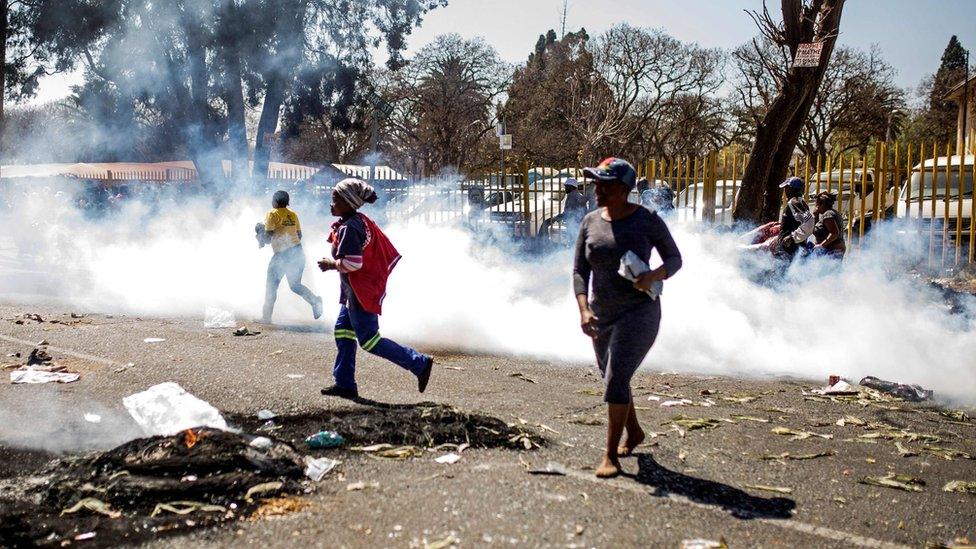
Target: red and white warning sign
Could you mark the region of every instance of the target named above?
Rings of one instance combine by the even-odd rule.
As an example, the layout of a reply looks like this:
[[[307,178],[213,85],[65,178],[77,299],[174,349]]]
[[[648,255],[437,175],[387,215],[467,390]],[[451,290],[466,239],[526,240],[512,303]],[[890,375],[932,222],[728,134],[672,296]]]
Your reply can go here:
[[[823,46],[821,41],[816,43],[803,43],[799,44],[793,64],[793,68],[802,67],[818,67],[820,63]]]

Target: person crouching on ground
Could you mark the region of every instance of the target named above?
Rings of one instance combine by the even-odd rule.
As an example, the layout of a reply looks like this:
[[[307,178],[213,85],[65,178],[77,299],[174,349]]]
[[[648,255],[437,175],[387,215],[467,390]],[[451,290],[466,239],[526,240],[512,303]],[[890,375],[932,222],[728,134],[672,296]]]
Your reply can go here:
[[[816,242],[814,253],[818,255],[824,255],[837,259],[842,259],[847,251],[842,229],[842,215],[833,208],[836,201],[836,195],[826,192],[822,192],[817,195],[815,203],[815,223],[813,229],[813,234]]]
[[[646,436],[638,421],[632,399],[630,384],[632,377],[655,341],[661,318],[660,297],[652,298],[646,293],[652,283],[671,277],[682,265],[681,255],[665,223],[658,214],[627,200],[636,183],[636,172],[627,161],[609,157],[596,168],[586,168],[583,174],[596,181],[597,210],[587,215],[582,223],[576,246],[573,282],[580,313],[582,331],[592,339],[597,362],[606,386],[604,401],[608,403],[608,426],[606,448],[602,463],[596,470],[596,476],[604,478],[616,476],[621,472],[619,457],[630,455]],[[648,263],[653,249],[657,250],[664,264],[643,274],[635,283],[618,274],[622,258],[629,250]],[[624,429],[627,433],[626,442],[620,444]]]
[[[272,210],[268,212],[263,227],[258,226],[258,238],[260,247],[270,242],[273,251],[273,255],[268,266],[266,285],[266,295],[263,309],[262,322],[270,324],[277,295],[278,288],[283,277],[287,278],[290,289],[301,297],[312,306],[314,319],[318,319],[322,313],[322,299],[301,283],[306,259],[301,243],[302,231],[297,214],[288,208],[290,198],[287,192],[280,190],[274,193],[272,200]]]
[[[380,336],[378,321],[389,275],[401,257],[388,238],[372,220],[357,210],[366,203],[374,203],[377,197],[372,187],[362,180],[347,178],[338,183],[332,193],[331,213],[341,219],[333,223],[329,241],[332,245],[333,259],[324,258],[317,263],[323,272],[333,270],[339,271],[341,309],[336,321],[334,333],[338,352],[333,370],[334,385],[320,391],[324,395],[358,399],[358,389],[355,379],[357,343],[366,351],[392,362],[417,376],[419,392],[423,393],[427,387],[433,365],[433,358]]]

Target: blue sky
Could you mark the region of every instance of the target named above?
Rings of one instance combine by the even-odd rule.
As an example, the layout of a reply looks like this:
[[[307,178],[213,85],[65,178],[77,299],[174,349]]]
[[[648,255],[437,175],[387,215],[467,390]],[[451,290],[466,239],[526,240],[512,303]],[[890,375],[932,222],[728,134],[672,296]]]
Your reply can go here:
[[[847,0],[842,21],[839,43],[865,49],[876,43],[881,47],[884,57],[898,71],[897,84],[914,90],[923,76],[934,71],[951,35],[956,34],[964,46],[974,51],[972,62],[976,63],[976,0]],[[695,42],[708,47],[732,48],[756,35],[755,25],[743,10],[762,8],[762,0],[570,0],[567,24],[568,29],[586,28],[592,36],[623,20],[636,26],[659,27],[683,41]],[[440,34],[457,32],[466,37],[482,36],[497,49],[503,58],[511,62],[523,62],[532,48],[538,36],[550,28],[558,28],[562,0],[450,0],[448,7],[429,13],[421,28],[415,30],[409,42],[409,50],[414,51]],[[40,100],[49,100],[65,95],[70,85],[78,80],[77,75],[51,78],[44,83]],[[770,9],[776,16],[779,2],[770,0]]]

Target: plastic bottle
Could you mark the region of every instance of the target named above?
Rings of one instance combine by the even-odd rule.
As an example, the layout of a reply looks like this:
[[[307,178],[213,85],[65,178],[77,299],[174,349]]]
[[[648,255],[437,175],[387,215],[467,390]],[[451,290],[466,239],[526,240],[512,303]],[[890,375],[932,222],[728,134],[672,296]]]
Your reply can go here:
[[[316,449],[333,448],[341,446],[346,443],[344,437],[333,431],[321,431],[306,438],[305,443],[309,448]]]

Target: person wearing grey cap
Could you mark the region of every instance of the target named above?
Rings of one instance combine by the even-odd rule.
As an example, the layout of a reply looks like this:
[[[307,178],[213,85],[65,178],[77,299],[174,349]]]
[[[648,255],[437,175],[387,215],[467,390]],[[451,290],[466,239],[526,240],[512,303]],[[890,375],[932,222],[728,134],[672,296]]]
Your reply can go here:
[[[645,437],[633,406],[630,381],[656,339],[661,317],[660,295],[652,298],[648,291],[653,283],[671,277],[682,265],[681,255],[665,223],[657,214],[627,200],[636,183],[636,171],[627,161],[609,157],[594,168],[586,168],[583,175],[596,181],[597,210],[584,217],[576,244],[573,280],[583,332],[592,339],[597,363],[605,383],[604,401],[608,403],[608,427],[606,449],[602,462],[596,470],[596,477],[608,478],[621,474],[619,458],[630,455]],[[635,283],[619,274],[621,259],[630,251],[648,264],[655,248],[663,262],[661,266],[641,274]],[[626,429],[626,441],[620,441]]]

